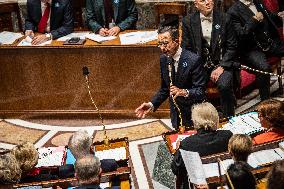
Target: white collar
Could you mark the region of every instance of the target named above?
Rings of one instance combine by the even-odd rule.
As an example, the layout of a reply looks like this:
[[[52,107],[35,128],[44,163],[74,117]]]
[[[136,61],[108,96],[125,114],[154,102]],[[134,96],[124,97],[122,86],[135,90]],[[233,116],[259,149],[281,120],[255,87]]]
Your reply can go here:
[[[238,0],[247,6],[249,6],[253,4],[253,1],[251,0]]]
[[[179,47],[176,53],[173,57],[174,61],[177,61],[175,62],[179,61],[180,56],[181,56],[182,49],[179,45]]]

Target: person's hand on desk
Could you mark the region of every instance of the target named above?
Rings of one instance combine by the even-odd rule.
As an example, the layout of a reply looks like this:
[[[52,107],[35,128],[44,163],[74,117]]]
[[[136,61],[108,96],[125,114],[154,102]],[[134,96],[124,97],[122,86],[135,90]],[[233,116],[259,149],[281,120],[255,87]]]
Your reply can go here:
[[[34,36],[34,32],[31,30],[26,30],[25,32],[25,36],[30,36],[30,38],[33,38]]]
[[[38,45],[47,41],[51,39],[45,35],[47,34],[41,34],[39,35],[38,35],[33,38],[31,43],[33,44],[31,45]]]
[[[135,111],[137,117],[140,118],[145,118],[145,117],[152,109],[153,108],[151,104],[149,103],[145,103],[145,102],[139,106]]]
[[[109,28],[108,35],[110,36],[114,36],[118,35],[119,31],[120,33],[120,28],[117,26],[112,27],[110,30]]]
[[[107,36],[110,34],[108,32],[110,31],[106,28],[101,28],[98,33],[99,35],[103,36]]]

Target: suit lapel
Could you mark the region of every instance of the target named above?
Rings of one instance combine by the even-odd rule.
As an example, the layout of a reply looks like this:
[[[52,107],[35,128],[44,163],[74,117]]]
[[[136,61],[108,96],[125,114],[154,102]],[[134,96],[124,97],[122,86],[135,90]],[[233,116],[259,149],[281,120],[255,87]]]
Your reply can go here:
[[[42,15],[41,5],[41,1],[39,0],[40,1],[35,1],[35,5],[34,3],[36,12],[35,15],[36,13],[36,18],[38,19],[37,22],[39,23],[41,19]]]
[[[196,13],[195,12],[191,18],[190,23],[191,26],[190,26],[193,38],[195,45],[195,47],[198,53],[202,52],[201,51],[201,47],[202,41],[201,43],[202,34],[201,27],[200,14],[201,13],[197,12]]]
[[[51,5],[50,14],[50,30],[52,30],[53,29],[52,24],[53,24],[56,17],[56,14],[54,14],[55,10],[56,9],[55,4],[59,4],[60,7],[60,2],[56,1],[58,0],[53,0]]]
[[[113,2],[114,18],[115,23],[116,22],[118,14],[120,2],[119,0],[115,0],[111,1]]]
[[[94,2],[96,3],[95,4],[97,3],[98,4],[93,6],[97,7],[95,6],[102,7],[104,7],[101,9],[101,13],[104,25],[105,25],[106,22],[105,17],[105,11],[104,4],[104,0],[98,0]],[[105,26],[103,27],[107,27],[109,26]]]
[[[238,1],[237,3],[236,1],[238,8],[239,6],[239,9],[240,13],[239,13],[244,19],[245,20],[251,19],[252,16],[254,16],[254,14],[247,6],[242,3],[243,2]]]
[[[182,50],[179,60],[178,65],[178,69],[176,75],[176,83],[183,83],[183,80],[187,78],[183,77],[186,75],[185,73],[187,69],[189,62],[186,58],[184,58],[183,52]]]
[[[211,46],[212,54],[214,54],[216,47],[217,43],[219,43],[219,41],[221,33],[222,28],[221,21],[220,13],[219,12],[214,10],[213,13],[212,31],[211,34],[211,44],[210,42]]]

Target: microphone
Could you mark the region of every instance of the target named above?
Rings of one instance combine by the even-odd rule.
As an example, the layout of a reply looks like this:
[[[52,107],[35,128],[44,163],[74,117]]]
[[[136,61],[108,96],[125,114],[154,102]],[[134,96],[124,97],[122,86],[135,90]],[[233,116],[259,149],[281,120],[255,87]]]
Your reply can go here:
[[[82,69],[84,77],[85,76],[86,76],[90,73],[88,67],[86,66],[85,65]]]
[[[89,96],[90,99],[92,104],[95,108],[95,109],[99,115],[99,117],[101,121],[101,125],[103,126],[104,138],[104,143],[107,147],[108,146],[110,145],[109,140],[107,136],[105,126],[104,124],[102,115],[93,98],[92,93],[91,95],[90,84],[88,74],[90,73],[87,66],[85,66],[82,68],[83,74],[85,77],[87,88]]]

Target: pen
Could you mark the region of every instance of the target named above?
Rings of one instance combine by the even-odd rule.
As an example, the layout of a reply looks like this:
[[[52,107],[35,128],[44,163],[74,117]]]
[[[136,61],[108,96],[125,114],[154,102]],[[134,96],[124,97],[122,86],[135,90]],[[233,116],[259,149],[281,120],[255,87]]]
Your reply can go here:
[[[282,158],[282,157],[274,148],[274,152],[279,156],[280,156],[281,160]]]

